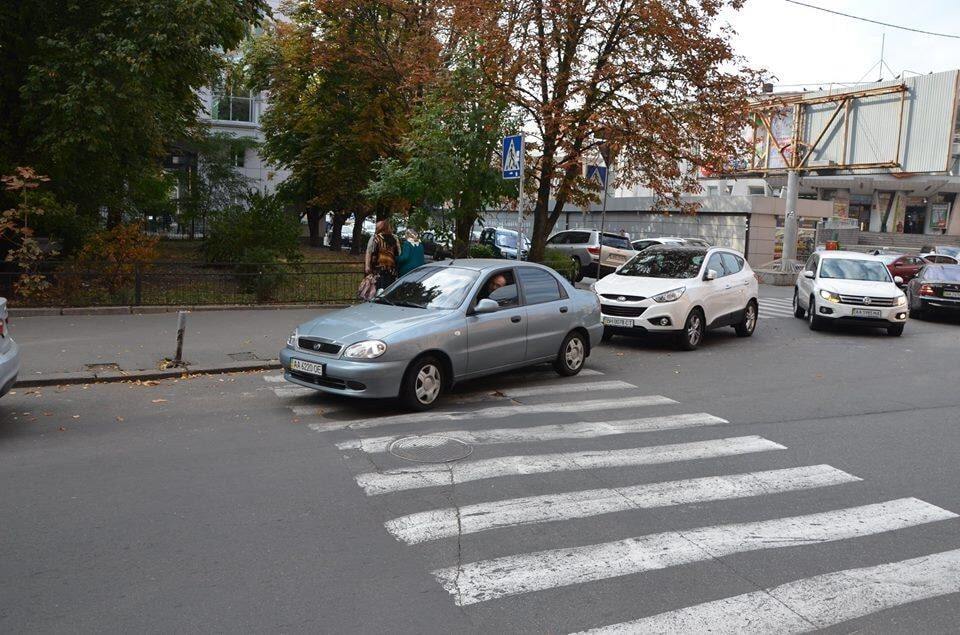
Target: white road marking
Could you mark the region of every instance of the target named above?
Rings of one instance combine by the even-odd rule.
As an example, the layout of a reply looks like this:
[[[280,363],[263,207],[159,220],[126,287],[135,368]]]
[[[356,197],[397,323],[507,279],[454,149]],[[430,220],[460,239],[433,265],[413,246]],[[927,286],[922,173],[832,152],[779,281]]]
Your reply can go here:
[[[664,430],[725,424],[727,420],[705,413],[684,414],[601,422],[584,422],[538,426],[525,428],[505,428],[482,430],[464,430],[445,431],[439,434],[476,445],[550,441],[564,439],[579,439]],[[372,438],[350,440],[337,443],[338,449],[345,450],[357,449],[369,453],[379,453],[387,451],[391,443],[405,435],[391,435]]]
[[[792,298],[760,298],[759,305],[758,317],[765,318],[793,318]]]
[[[318,395],[318,391],[309,388],[292,385],[287,386],[275,387],[273,390],[277,397],[282,398],[312,396]]]
[[[635,385],[623,381],[612,380],[583,383],[554,382],[549,385],[514,388],[506,388],[501,391],[509,398],[519,398],[533,396],[587,392],[610,390],[619,390],[638,389]]]
[[[957,517],[954,513],[914,498],[903,498],[886,502],[800,516],[745,523],[704,527],[680,532],[668,532],[579,547],[555,549],[474,562],[436,570],[432,573],[460,606],[526,593],[629,575],[707,560],[743,552],[835,541],[866,536]]]
[[[270,383],[281,383],[286,381],[282,374],[275,374],[273,375],[263,375],[263,381]]]
[[[664,613],[633,621],[590,630],[585,633],[609,635],[614,634],[700,632],[741,634],[802,633],[825,628],[887,609],[926,599],[960,592],[960,550],[953,550],[876,566],[844,570],[791,582],[765,590],[740,595]]]
[[[348,427],[360,429],[417,422],[452,421],[483,418],[490,419],[532,414],[589,412],[646,406],[677,404],[674,400],[658,395],[628,397],[620,399],[603,399],[572,402],[494,406],[476,410],[447,412],[441,411],[407,414],[356,420],[349,422]]]
[[[442,486],[498,477],[617,467],[659,464],[785,449],[786,447],[758,436],[744,436],[722,439],[626,449],[511,456],[448,464],[404,467],[392,470],[359,474],[355,479],[369,496],[413,489]]]
[[[508,527],[581,518],[624,511],[742,498],[824,487],[861,481],[856,477],[826,464],[802,467],[647,484],[617,488],[605,488],[510,499],[421,512],[393,519],[385,523],[387,530],[399,540],[411,544]]]

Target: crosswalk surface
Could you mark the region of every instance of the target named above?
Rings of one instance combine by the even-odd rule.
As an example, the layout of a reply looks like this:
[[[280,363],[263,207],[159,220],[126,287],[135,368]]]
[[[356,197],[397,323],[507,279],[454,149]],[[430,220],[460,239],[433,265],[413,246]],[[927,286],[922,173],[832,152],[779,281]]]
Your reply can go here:
[[[731,422],[707,412],[689,412],[674,396],[646,394],[640,387],[592,372],[560,381],[541,371],[503,376],[503,387],[450,395],[436,412],[374,416],[371,410],[328,399],[282,381],[280,374],[263,377],[282,402],[348,457],[363,458],[353,476],[362,493],[387,510],[383,529],[396,539],[399,549],[425,549],[425,569],[458,607],[478,607],[519,600],[538,604],[546,593],[568,593],[610,581],[640,580],[664,570],[694,567],[747,554],[776,554],[785,549],[808,550],[945,523],[960,531],[958,514],[906,494],[865,501],[857,492],[866,482],[858,476],[816,461],[797,464],[796,453],[774,437],[725,433]],[[796,633],[818,630],[924,600],[960,593],[960,549],[940,551],[925,543],[923,554],[885,555],[885,561],[845,562],[837,568],[763,587],[743,576],[751,591],[724,593],[722,586],[709,598],[690,597],[683,607],[668,606],[610,621],[602,611],[579,622],[552,625],[567,632],[612,633]],[[705,504],[730,505],[752,500],[776,501],[780,497],[833,492],[823,500],[852,499],[846,506],[833,502],[764,519],[732,517],[730,522],[638,532],[637,523],[616,523],[617,518],[641,510],[687,509]],[[474,449],[466,459],[442,463],[404,461],[390,452],[396,444],[412,436],[456,440]],[[650,482],[646,470],[659,466],[684,471],[700,462],[723,459],[730,462],[764,456],[765,469],[688,474],[684,477]],[[568,534],[543,530],[570,525],[604,528],[599,539],[559,542]],[[604,472],[620,468],[619,475],[637,475],[633,482],[605,482]],[[457,554],[495,547],[495,552],[462,558],[441,546],[454,540]],[[580,474],[591,486],[565,487]],[[558,485],[544,493],[536,475]],[[595,449],[604,440],[617,448]],[[482,540],[502,534],[503,540]]]
[[[785,318],[794,318],[792,302],[792,298],[759,298],[758,317],[762,319]]]

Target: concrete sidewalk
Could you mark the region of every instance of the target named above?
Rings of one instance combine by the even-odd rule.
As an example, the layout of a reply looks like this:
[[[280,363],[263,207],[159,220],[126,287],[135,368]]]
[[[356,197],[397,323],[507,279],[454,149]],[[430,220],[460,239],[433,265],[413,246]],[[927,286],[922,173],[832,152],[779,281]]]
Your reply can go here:
[[[156,314],[22,317],[11,319],[11,334],[21,348],[20,385],[115,380],[128,376],[139,377],[177,376],[183,369],[159,373],[160,362],[166,357],[172,358],[175,354],[177,313]],[[297,325],[321,314],[328,309],[263,309],[225,311],[199,311],[188,314],[183,354],[187,372],[208,372],[251,369],[275,366],[275,361],[289,334]],[[155,371],[151,376],[145,371]]]

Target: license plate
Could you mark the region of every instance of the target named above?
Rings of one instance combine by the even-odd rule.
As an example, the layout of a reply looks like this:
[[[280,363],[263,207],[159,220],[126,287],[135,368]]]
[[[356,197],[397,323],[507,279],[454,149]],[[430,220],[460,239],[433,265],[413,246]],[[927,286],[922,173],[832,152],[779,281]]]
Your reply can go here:
[[[611,254],[609,257],[610,260],[615,261],[622,262],[626,262],[626,257],[622,255],[618,254]]]
[[[943,291],[943,297],[952,298],[960,298],[960,292],[954,291],[945,291],[947,290]]]
[[[851,311],[854,316],[870,317],[874,317],[878,318],[881,317],[881,311],[876,309],[871,309],[855,308]]]
[[[291,370],[305,373],[320,376],[324,376],[324,368],[323,364],[305,361],[298,359],[291,359],[290,366]]]
[[[602,323],[607,326],[628,327],[634,327],[634,321],[633,319],[602,316]]]

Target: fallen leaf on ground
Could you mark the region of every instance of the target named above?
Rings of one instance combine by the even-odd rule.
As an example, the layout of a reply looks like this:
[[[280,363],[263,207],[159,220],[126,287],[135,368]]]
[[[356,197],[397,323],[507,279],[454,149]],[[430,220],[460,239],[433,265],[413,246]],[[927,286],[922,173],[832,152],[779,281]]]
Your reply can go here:
[[[114,419],[118,422],[123,422],[124,420],[124,418],[120,416],[118,416]]]
[[[160,398],[158,399],[151,400],[153,401],[151,402],[156,404],[159,403],[166,403],[168,400]]]
[[[71,417],[74,419],[79,419],[80,417],[80,415],[76,415],[76,414]]]
[[[52,412],[48,412],[44,411],[42,414],[44,415],[42,416],[52,416],[53,413]]]
[[[67,428],[63,426],[61,426],[57,429],[60,431],[67,431]]]

